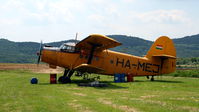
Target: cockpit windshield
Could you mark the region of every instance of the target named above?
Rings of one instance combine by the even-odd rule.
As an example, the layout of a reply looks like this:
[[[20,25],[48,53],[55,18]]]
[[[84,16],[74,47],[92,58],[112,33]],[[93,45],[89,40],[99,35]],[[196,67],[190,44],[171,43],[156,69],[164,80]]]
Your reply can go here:
[[[75,43],[65,43],[60,46],[60,50],[64,52],[72,52],[70,53],[75,52]]]

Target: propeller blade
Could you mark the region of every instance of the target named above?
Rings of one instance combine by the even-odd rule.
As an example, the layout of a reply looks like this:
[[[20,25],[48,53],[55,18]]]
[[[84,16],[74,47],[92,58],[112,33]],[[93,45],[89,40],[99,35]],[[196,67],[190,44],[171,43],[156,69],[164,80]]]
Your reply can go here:
[[[39,50],[37,63],[38,65],[40,63],[40,59],[42,54],[41,55],[43,48],[43,42],[41,41]]]
[[[40,56],[41,58],[40,54],[38,57],[37,64],[41,63],[40,62]]]

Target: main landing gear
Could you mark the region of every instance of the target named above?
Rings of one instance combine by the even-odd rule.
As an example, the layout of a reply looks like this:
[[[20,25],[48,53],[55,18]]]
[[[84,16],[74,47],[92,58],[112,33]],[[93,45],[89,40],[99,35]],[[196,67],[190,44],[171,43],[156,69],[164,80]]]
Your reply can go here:
[[[59,77],[58,81],[60,82],[58,83],[66,84],[67,83],[71,83],[71,79],[70,79],[74,72],[74,70],[66,69],[65,68],[64,75],[60,77]]]
[[[148,80],[149,78],[151,81],[154,81],[154,76],[151,76],[151,79],[148,77],[150,76],[146,76]]]

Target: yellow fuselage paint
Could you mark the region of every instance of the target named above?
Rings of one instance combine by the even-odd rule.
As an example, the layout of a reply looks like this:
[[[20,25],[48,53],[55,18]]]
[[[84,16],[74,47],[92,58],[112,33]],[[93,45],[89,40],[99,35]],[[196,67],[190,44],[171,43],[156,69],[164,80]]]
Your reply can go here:
[[[175,60],[177,59],[165,59],[163,62],[161,58],[154,58],[140,57],[122,53],[109,50],[104,50],[101,52],[95,52],[93,57],[92,60],[91,65],[101,68],[105,70],[104,74],[110,75],[114,75],[116,73],[123,73],[127,74],[129,73],[134,75],[135,76],[159,75],[161,74],[170,73],[175,71]],[[85,54],[79,53],[70,53],[58,51],[44,49],[42,52],[42,61],[51,64],[49,65],[59,66],[65,68],[73,69],[74,68],[81,64],[86,63],[87,63],[89,55],[89,53],[83,53]]]

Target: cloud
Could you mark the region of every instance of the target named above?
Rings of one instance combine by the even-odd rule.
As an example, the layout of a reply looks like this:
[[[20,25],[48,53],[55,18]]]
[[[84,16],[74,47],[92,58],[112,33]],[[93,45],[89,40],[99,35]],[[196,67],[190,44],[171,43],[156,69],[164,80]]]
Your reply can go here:
[[[39,41],[43,37],[48,37],[48,39],[55,40],[58,38],[66,39],[66,35],[73,35],[77,32],[83,32],[80,34],[84,35],[82,38],[86,36],[91,33],[112,34],[118,34],[131,35],[145,37],[155,37],[158,35],[170,33],[172,35],[183,34],[180,32],[187,32],[187,34],[191,32],[198,32],[198,27],[196,23],[199,23],[197,19],[198,17],[197,15],[195,20],[188,11],[178,7],[171,8],[173,7],[158,7],[153,5],[146,4],[150,2],[146,2],[135,0],[118,0],[117,2],[113,0],[48,0],[4,0],[0,5],[0,28],[1,32],[5,32],[10,37],[16,37],[15,41],[23,38],[20,37],[33,37],[27,39],[37,39],[34,37],[40,38]],[[152,5],[154,8],[151,8]]]
[[[11,19],[6,19],[2,18],[4,19],[0,18],[0,24],[3,25],[18,25],[22,24],[22,21],[18,19],[13,18]]]
[[[101,15],[94,14],[87,17],[92,21],[99,22],[100,22],[104,21],[105,17]]]
[[[124,2],[131,3],[137,1],[135,0],[123,0]]]
[[[52,24],[58,24],[70,22],[73,22],[75,13],[74,15],[73,11],[74,12],[82,9],[81,1],[77,0],[61,0],[53,1],[49,2],[45,0],[42,1],[38,0],[32,0],[24,2],[25,1],[19,0],[8,0],[1,4],[2,7],[0,7],[1,16],[0,18],[6,19],[10,17],[12,18],[19,19],[24,22],[21,24],[30,24],[39,22],[41,24],[42,22]],[[29,22],[33,21],[32,22],[32,23]]]
[[[3,7],[1,8],[8,11],[14,9],[18,10],[23,9],[24,5],[25,4],[21,1],[17,0],[9,0],[7,1],[1,5]]]
[[[141,14],[137,14],[137,18],[144,22],[148,23],[152,22],[161,23],[183,23],[187,21],[189,19],[186,16],[185,12],[181,10],[155,10],[155,11],[140,13]]]

